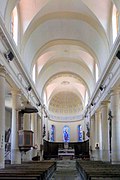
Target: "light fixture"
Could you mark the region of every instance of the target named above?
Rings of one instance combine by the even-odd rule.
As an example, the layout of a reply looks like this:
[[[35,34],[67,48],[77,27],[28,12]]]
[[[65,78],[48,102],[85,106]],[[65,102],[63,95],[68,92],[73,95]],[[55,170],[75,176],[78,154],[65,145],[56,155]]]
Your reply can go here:
[[[43,117],[46,118],[48,117],[47,114]]]
[[[104,88],[103,89],[103,85],[102,84],[99,88],[102,92]]]
[[[92,102],[91,105],[92,106],[95,104]]]
[[[120,61],[120,51],[118,51],[116,55],[116,56]]]
[[[27,91],[31,91],[32,88],[29,84],[27,88],[26,87]]]
[[[101,85],[99,88],[102,92],[104,90],[106,86]]]
[[[40,106],[41,106],[41,103],[39,102],[35,105]]]
[[[14,53],[13,55],[12,51],[9,50],[9,51],[4,54],[4,55],[7,60],[12,61],[14,57]]]

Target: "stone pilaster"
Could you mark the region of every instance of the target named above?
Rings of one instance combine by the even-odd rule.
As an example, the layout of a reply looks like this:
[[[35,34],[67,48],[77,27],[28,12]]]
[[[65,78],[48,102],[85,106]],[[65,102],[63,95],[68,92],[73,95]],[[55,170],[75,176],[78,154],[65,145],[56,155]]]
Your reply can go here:
[[[35,147],[32,151],[32,157],[36,156],[37,154],[37,145],[38,147],[37,138],[37,114],[36,113],[32,113],[31,116],[31,129],[33,132],[33,146]]]
[[[96,111],[95,116],[95,155],[94,160],[101,160],[101,154],[100,151],[101,153],[100,148],[100,120],[99,111]]]
[[[120,163],[120,89],[117,89],[111,92],[111,101],[110,105],[112,116],[112,132],[111,143],[112,153],[111,157],[112,163]]]
[[[0,168],[4,168],[5,164],[4,162],[5,152],[5,76],[6,72],[4,68],[4,66],[0,65]]]
[[[105,161],[110,161],[109,152],[109,137],[108,122],[108,105],[109,101],[103,101],[101,104],[101,149],[102,157],[101,157],[102,159],[100,160]]]
[[[94,116],[92,116],[90,122],[90,159],[93,160],[94,160],[95,150],[95,121]]]
[[[12,120],[11,135],[11,164],[20,164],[21,162],[21,154],[18,147],[18,112],[17,108],[18,109],[19,93],[18,91],[14,91],[13,89],[12,94]]]

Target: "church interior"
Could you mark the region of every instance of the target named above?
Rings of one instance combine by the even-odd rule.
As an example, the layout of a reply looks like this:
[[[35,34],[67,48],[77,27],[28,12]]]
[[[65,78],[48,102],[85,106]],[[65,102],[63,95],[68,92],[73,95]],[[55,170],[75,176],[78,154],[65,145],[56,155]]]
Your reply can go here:
[[[76,178],[86,180],[93,177],[97,179],[113,178],[120,179],[120,86],[120,0],[114,0],[42,0],[0,0],[0,179],[21,179],[47,179],[65,179],[59,176],[62,171],[58,168],[59,172],[56,176],[52,177],[58,166],[61,167],[60,163],[64,164],[65,174],[70,174],[71,167],[77,168],[77,173]],[[97,166],[101,168],[97,170],[92,170]],[[71,175],[71,180],[75,178]]]

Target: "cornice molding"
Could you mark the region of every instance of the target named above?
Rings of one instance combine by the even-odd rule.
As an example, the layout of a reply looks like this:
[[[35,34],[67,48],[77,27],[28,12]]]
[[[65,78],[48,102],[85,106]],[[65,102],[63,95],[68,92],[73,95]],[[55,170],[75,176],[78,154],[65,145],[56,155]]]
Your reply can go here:
[[[27,88],[29,84],[31,86],[32,90],[31,96],[29,96],[29,99],[32,105],[33,105],[37,108],[36,104],[38,101],[38,99],[41,103],[42,105],[42,100],[41,100],[37,91],[34,86],[33,82],[32,82],[30,77],[27,73],[27,72],[24,67],[22,63],[22,61],[19,53],[13,40],[8,32],[2,19],[0,15],[0,37],[2,41],[1,42],[4,47],[6,51],[6,52],[0,52],[0,62],[5,68],[7,75],[7,79],[8,83],[12,83],[12,87],[13,86],[17,89],[21,90],[21,94],[22,92],[27,99],[28,97],[28,92],[26,86]],[[12,52],[14,56],[14,60],[10,61],[6,60],[4,53],[6,53],[8,50]],[[19,76],[21,73],[21,78],[19,78]],[[34,99],[31,97],[35,97]]]
[[[0,64],[0,76],[4,77],[4,79],[6,75],[6,71],[4,66]]]

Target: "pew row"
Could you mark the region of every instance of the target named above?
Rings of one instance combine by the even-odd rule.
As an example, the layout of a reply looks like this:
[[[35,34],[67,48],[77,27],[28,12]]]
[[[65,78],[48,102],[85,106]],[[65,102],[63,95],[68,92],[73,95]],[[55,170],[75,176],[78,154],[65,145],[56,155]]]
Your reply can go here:
[[[0,169],[0,179],[24,179],[28,180],[26,179],[33,180],[49,180],[52,175],[54,172],[56,168],[56,162],[50,162],[46,161],[48,162],[42,161],[44,162],[38,161],[40,162],[28,162],[20,164],[14,164],[10,165],[9,163],[9,165],[7,164],[4,169]]]
[[[98,161],[86,161],[78,160],[77,163],[77,168],[80,174],[80,175],[83,179],[90,180],[104,179],[108,180],[106,179],[112,180],[110,179],[119,180],[120,178],[120,165],[116,164],[104,163],[106,162]]]

